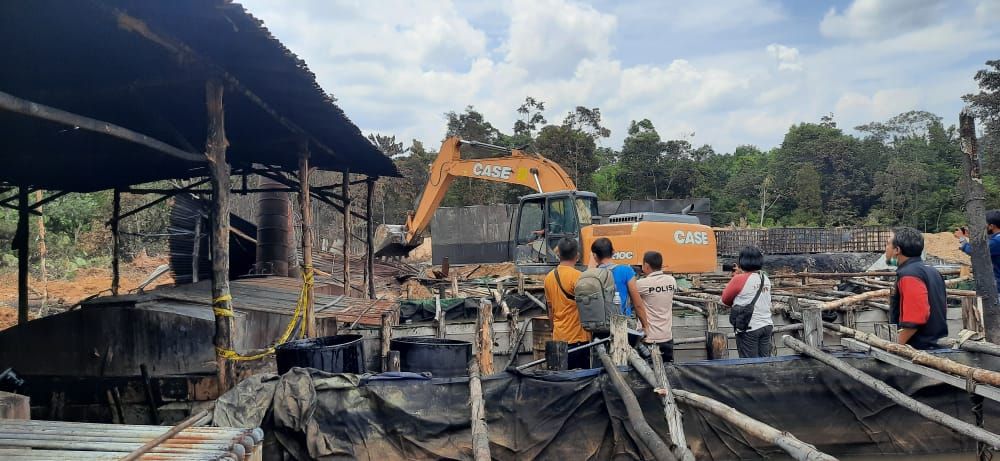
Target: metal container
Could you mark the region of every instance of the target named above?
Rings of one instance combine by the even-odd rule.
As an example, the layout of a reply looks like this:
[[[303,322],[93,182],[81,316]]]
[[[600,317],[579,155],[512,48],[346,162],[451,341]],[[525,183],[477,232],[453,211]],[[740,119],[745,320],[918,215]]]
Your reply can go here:
[[[294,367],[306,367],[333,373],[352,373],[359,374],[365,372],[364,357],[361,335],[353,334],[347,334],[308,339],[304,339],[287,342],[276,347],[276,355],[277,367],[279,374],[283,374]]]
[[[403,337],[390,340],[390,350],[400,351],[400,371],[415,372],[428,372],[435,377],[459,377],[468,375],[468,364],[472,357],[472,344],[466,341],[425,337]]]
[[[256,261],[256,272],[260,274],[269,274],[281,276],[289,276],[289,262],[291,251],[291,206],[288,192],[261,192],[258,199],[258,211]],[[260,189],[285,189],[285,186],[270,179],[261,177]]]

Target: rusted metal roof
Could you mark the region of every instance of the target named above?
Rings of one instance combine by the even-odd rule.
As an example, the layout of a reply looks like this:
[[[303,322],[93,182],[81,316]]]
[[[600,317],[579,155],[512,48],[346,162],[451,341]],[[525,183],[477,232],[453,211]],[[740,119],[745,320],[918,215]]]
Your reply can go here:
[[[0,420],[0,459],[9,460],[119,460],[144,444],[170,430],[171,426],[156,426],[105,424],[26,420]],[[180,432],[143,455],[139,460],[187,460],[191,461],[227,459],[242,460],[260,459],[262,447],[263,433],[260,429],[250,429],[207,427],[191,427]]]
[[[0,2],[0,42],[11,45],[0,48],[4,71],[0,75],[0,92],[120,126],[157,139],[179,149],[199,155],[204,149],[207,129],[206,80],[221,77],[226,83],[226,135],[229,141],[228,160],[237,170],[254,164],[273,165],[286,170],[298,169],[298,143],[307,140],[311,154],[311,166],[325,170],[349,171],[374,176],[399,175],[391,160],[377,150],[317,83],[314,74],[241,5],[222,0],[95,0],[80,2],[37,0]],[[58,190],[84,192],[171,178],[184,178],[207,175],[203,163],[180,160],[142,146],[101,134],[0,110],[0,135],[4,140],[4,164],[0,172],[0,182]]]

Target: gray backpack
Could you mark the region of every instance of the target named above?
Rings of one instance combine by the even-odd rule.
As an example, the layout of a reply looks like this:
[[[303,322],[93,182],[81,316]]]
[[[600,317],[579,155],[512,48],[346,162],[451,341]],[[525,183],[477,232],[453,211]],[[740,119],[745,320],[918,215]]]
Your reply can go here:
[[[604,333],[609,331],[611,316],[618,313],[618,308],[614,301],[616,286],[611,268],[592,268],[583,272],[576,283],[574,292],[582,326],[586,330],[591,332]]]

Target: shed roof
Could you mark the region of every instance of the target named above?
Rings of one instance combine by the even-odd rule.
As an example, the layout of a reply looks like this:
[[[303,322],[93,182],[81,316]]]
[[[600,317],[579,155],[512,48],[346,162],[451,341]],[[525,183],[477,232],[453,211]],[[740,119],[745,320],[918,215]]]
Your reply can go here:
[[[207,131],[206,80],[221,76],[227,84],[225,99],[229,162],[237,169],[254,164],[274,165],[289,170],[297,169],[297,144],[307,137],[314,167],[326,170],[344,170],[374,176],[398,176],[392,161],[378,151],[316,82],[314,73],[240,5],[220,0],[93,0],[85,1],[35,0],[0,3],[0,62],[4,62],[4,72],[0,72],[0,92],[128,128],[189,152],[203,153]],[[206,175],[203,163],[181,161],[151,149],[112,137],[0,110],[0,147],[3,157],[0,182],[71,191],[89,191],[170,178],[182,178]]]

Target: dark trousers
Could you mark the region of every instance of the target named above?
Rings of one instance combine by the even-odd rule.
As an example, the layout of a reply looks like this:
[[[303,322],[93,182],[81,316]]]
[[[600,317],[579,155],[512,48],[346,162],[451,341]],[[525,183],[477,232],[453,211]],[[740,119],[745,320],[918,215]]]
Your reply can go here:
[[[736,339],[738,352],[740,358],[766,357],[770,356],[771,350],[771,339],[773,330],[773,326],[769,325],[755,330],[736,333]]]
[[[662,343],[649,344],[649,346],[658,346],[660,350],[663,362],[674,362],[674,345],[673,340],[669,340],[671,341],[661,342]]]
[[[589,348],[578,351],[569,353],[567,359],[568,365],[568,369],[591,369],[591,349]],[[567,349],[570,349],[587,344],[586,342],[580,342],[578,343],[572,343],[567,345]]]

